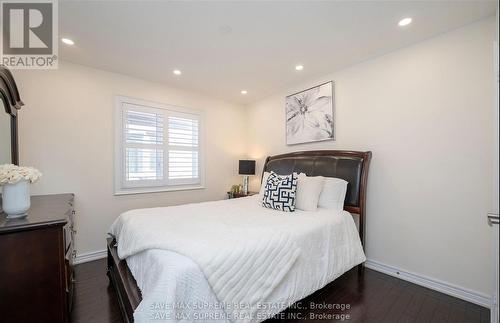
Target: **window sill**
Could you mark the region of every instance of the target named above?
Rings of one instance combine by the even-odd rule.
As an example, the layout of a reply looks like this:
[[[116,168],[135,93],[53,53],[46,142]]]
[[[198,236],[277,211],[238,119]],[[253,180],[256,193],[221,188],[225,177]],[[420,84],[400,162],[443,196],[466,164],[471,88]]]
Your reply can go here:
[[[201,185],[197,185],[195,186],[192,185],[188,186],[165,187],[159,187],[155,188],[153,187],[145,188],[141,188],[121,189],[119,190],[114,192],[114,196],[129,195],[140,194],[157,193],[164,192],[179,191],[194,190],[205,189],[205,186]]]

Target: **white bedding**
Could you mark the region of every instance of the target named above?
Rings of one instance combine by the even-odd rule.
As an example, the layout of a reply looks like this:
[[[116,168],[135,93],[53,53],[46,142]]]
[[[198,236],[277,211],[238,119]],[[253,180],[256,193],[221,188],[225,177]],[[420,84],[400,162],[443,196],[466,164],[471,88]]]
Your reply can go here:
[[[293,243],[289,248],[299,248],[298,256],[284,276],[259,302],[260,306],[251,310],[234,308],[223,310],[220,306],[214,288],[213,284],[197,263],[188,257],[169,250],[157,249],[150,249],[127,256],[127,263],[142,293],[143,300],[134,313],[135,322],[145,322],[151,319],[169,321],[189,321],[220,322],[235,317],[227,315],[240,312],[244,315],[238,320],[260,322],[324,286],[351,268],[363,262],[365,258],[354,222],[350,214],[321,208],[314,212],[297,211],[291,214],[263,208],[260,204],[258,196],[244,198],[187,205],[181,207],[189,220],[191,213],[202,213],[211,217],[215,223],[223,222],[229,231],[243,227],[250,231],[266,231],[271,228],[278,234],[291,239]],[[167,217],[173,213],[173,207],[134,210],[131,216],[152,213]],[[120,245],[120,217],[110,231],[116,236]]]

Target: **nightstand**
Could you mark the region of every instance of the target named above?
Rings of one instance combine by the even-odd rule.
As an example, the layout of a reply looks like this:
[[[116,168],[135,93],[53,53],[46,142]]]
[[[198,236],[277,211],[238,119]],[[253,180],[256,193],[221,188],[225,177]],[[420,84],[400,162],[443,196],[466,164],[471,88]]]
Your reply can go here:
[[[235,193],[227,192],[227,195],[229,199],[234,198],[238,198],[250,196],[257,194],[259,193],[257,192],[249,192],[246,194],[239,192],[241,193]]]

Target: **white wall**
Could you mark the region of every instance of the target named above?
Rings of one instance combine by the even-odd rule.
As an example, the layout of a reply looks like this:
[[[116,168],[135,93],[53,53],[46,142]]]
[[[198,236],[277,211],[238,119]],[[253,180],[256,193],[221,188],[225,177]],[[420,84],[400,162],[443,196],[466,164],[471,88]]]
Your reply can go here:
[[[494,128],[493,140],[494,158],[493,162],[494,166],[493,183],[493,191],[492,212],[498,214],[499,212],[499,138],[500,134],[499,129],[499,76],[500,78],[499,69],[499,12],[498,5],[497,3],[495,38],[496,43],[494,45],[494,73],[493,78],[494,94],[493,119],[493,130]]]
[[[55,71],[12,71],[25,104],[20,114],[20,164],[37,166],[43,173],[43,178],[33,187],[32,194],[45,194],[67,192],[75,192],[78,254],[105,249],[106,232],[113,220],[123,211],[135,208],[163,206],[223,198],[230,185],[242,181],[237,175],[237,161],[244,153],[245,147],[243,133],[245,113],[243,107],[215,100],[199,95],[170,88],[166,86],[69,63],[63,61]],[[206,152],[206,189],[122,196],[113,196],[113,171],[114,115],[116,94],[157,102],[205,110]]]
[[[259,158],[258,167],[262,168],[264,156],[291,151],[325,149],[371,150],[373,155],[369,178],[367,209],[367,255],[369,259],[437,279],[488,295],[492,294],[491,232],[486,224],[485,216],[491,205],[492,147],[493,90],[492,42],[494,38],[494,19],[489,19],[311,81],[295,86],[247,107],[250,157]],[[292,146],[285,146],[284,96],[330,80],[336,81],[336,141]],[[258,179],[253,178],[252,189],[258,189]]]

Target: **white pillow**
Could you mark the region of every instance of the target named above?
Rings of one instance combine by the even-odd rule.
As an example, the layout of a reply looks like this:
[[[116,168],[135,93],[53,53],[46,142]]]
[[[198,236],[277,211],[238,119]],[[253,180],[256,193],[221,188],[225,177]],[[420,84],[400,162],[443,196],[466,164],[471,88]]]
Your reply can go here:
[[[262,179],[261,186],[259,193],[260,196],[263,196],[264,194],[265,188],[267,181],[268,178],[270,174],[270,172],[264,172]]]
[[[330,177],[324,177],[324,182],[323,188],[319,197],[318,206],[323,208],[334,209],[341,212],[344,208],[344,202],[346,194],[348,182],[342,179]]]
[[[316,211],[318,206],[318,201],[324,185],[324,179],[322,176],[318,176],[312,177],[308,176],[304,173],[300,173],[298,177],[298,181],[297,185],[295,205],[297,209],[308,211]]]

